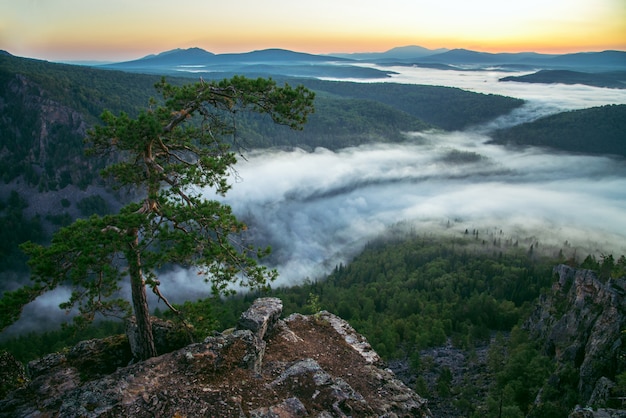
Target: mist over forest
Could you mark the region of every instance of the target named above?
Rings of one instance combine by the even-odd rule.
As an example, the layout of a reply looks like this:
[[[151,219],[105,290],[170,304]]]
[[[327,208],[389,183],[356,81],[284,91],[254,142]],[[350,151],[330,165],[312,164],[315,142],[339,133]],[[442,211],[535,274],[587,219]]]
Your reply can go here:
[[[248,156],[248,161],[240,163],[238,172],[241,179],[226,200],[251,225],[255,239],[273,246],[273,258],[285,283],[295,283],[304,278],[317,278],[354,253],[368,240],[384,232],[389,225],[403,221],[426,234],[478,229],[484,231],[500,229],[513,239],[536,237],[539,241],[559,247],[565,241],[575,242],[582,252],[613,251],[617,253],[624,251],[626,172],[623,162],[609,157],[560,155],[539,149],[517,151],[483,143],[489,138],[475,132],[412,134],[410,143],[399,145],[369,145],[332,152],[320,148],[312,153],[297,151],[262,152]]]
[[[498,81],[502,74],[497,72],[462,72],[394,67],[394,82],[454,86],[477,92],[523,98],[525,104],[506,115],[462,131],[406,133],[406,142],[399,144],[371,144],[334,151],[319,148],[310,153],[300,150],[252,151],[239,161],[234,186],[226,200],[252,227],[254,239],[273,246],[272,262],[279,270],[281,283],[292,284],[307,278],[320,278],[340,262],[344,263],[368,241],[395,223],[404,222],[425,233],[461,233],[466,229],[501,230],[513,239],[534,238],[558,248],[566,241],[577,246],[580,253],[623,253],[626,249],[626,168],[623,157],[576,155],[538,147],[512,148],[489,144],[492,131],[518,125],[564,111],[626,102],[626,91],[577,85],[536,85]]]
[[[225,200],[250,227],[249,241],[272,247],[272,255],[265,262],[280,273],[276,286],[293,285],[323,278],[339,264],[344,264],[361,251],[364,245],[398,223],[424,234],[462,235],[466,230],[478,230],[486,235],[501,230],[506,238],[530,244],[538,241],[555,253],[562,249],[570,254],[623,254],[626,250],[626,167],[623,157],[576,155],[538,147],[514,148],[491,144],[493,131],[519,125],[561,112],[593,106],[626,103],[626,90],[564,85],[545,86],[497,81],[502,74],[497,72],[460,72],[414,69],[395,68],[394,82],[454,86],[477,92],[523,98],[527,102],[505,115],[461,131],[443,131],[405,132],[405,141],[398,144],[369,144],[332,151],[321,147],[311,151],[299,149],[250,150],[239,161],[232,179],[233,186]],[[175,300],[193,298],[197,291],[196,271],[177,269],[163,273],[163,288],[172,294],[181,293]]]
[[[559,249],[566,243],[570,251],[580,254],[626,253],[626,166],[623,158],[609,155],[587,155],[567,153],[540,147],[507,147],[491,143],[495,131],[522,125],[561,112],[600,106],[626,103],[626,90],[577,85],[520,83],[500,80],[506,76],[525,73],[499,69],[484,71],[458,69],[454,71],[419,67],[358,65],[392,73],[380,79],[372,78],[355,81],[370,84],[380,100],[394,88],[404,85],[454,87],[476,93],[505,96],[524,100],[523,104],[493,119],[449,131],[428,127],[422,123],[421,132],[403,131],[400,140],[389,130],[389,138],[384,138],[384,126],[376,128],[380,141],[330,149],[271,148],[246,150],[236,166],[232,178],[233,187],[225,200],[251,229],[246,238],[255,244],[272,246],[273,253],[266,263],[279,271],[278,286],[296,284],[325,277],[336,265],[347,263],[366,243],[400,222],[424,234],[461,234],[466,230],[501,231],[508,239],[532,242],[538,241]],[[173,301],[182,301],[210,291],[198,290],[195,271],[175,268],[163,272],[163,289]],[[62,288],[38,299],[37,303],[28,307],[18,328],[38,325],[47,320],[57,321],[64,314],[53,309],[68,296],[68,290]],[[345,82],[328,83],[312,80],[303,81],[314,88],[335,94],[363,94],[362,99],[369,100],[367,90],[355,89]],[[320,135],[313,124],[310,136]],[[403,122],[407,130],[415,122]]]

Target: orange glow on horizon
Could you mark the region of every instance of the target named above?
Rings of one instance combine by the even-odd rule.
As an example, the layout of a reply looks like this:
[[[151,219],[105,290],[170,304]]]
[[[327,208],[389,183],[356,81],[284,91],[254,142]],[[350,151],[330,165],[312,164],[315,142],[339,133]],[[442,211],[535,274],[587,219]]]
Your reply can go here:
[[[88,59],[115,60],[130,60],[176,48],[199,47],[214,53],[232,53],[271,48],[279,48],[318,54],[362,52],[383,52],[398,46],[416,45],[431,49],[448,48],[462,48],[486,52],[521,52],[560,53],[626,49],[626,0],[527,0],[503,4],[495,0],[441,0],[435,3],[425,0],[389,0],[382,6],[378,0],[361,0],[357,3],[348,1],[320,0],[314,3],[283,0],[268,0],[262,4],[253,0],[214,4],[201,0],[187,0],[184,8],[175,8],[164,0],[111,0],[107,2],[87,2],[75,0],[57,0],[53,2],[4,2],[0,25],[0,48],[16,55],[53,60]]]

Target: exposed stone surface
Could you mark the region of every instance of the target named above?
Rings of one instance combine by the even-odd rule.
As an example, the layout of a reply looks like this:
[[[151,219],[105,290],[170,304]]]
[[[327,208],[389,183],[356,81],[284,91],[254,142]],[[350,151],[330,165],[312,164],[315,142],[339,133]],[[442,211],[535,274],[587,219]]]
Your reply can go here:
[[[280,317],[282,313],[283,304],[281,300],[276,298],[261,298],[254,301],[250,309],[243,313],[239,320],[238,327],[244,329],[250,329],[259,339],[264,339],[266,333],[271,331],[271,329]]]
[[[525,325],[533,338],[538,338],[543,341],[545,350],[548,354],[553,355],[559,364],[572,366],[579,369],[579,391],[582,400],[587,404],[598,382],[606,387],[606,382],[600,379],[615,372],[621,352],[623,351],[621,330],[626,327],[626,307],[625,303],[626,287],[626,279],[610,279],[605,283],[599,280],[593,270],[575,269],[565,265],[555,267],[554,272],[558,277],[558,281],[553,285],[552,294],[542,297],[539,304]],[[598,396],[602,391],[598,388]]]
[[[595,410],[589,408],[585,408],[577,407],[567,418],[626,418],[626,410],[606,409],[602,408]]]
[[[23,365],[12,356],[9,352],[4,351],[0,353],[0,398],[4,398],[8,393],[19,388],[26,386],[29,380]]]
[[[270,407],[264,407],[250,412],[250,417],[255,418],[269,418],[292,417],[305,417],[308,415],[305,407],[298,398],[289,398],[280,404]]]
[[[102,376],[114,372],[117,368],[127,366],[132,359],[128,339],[124,334],[103,339],[94,339],[80,342],[75,346],[65,355],[67,362],[80,371],[84,379]],[[34,365],[29,365],[29,370],[34,374]],[[44,369],[37,372],[40,374],[46,370]]]
[[[424,417],[431,416],[425,400],[401,383],[390,370],[384,369],[381,361],[363,337],[358,335],[345,321],[325,311],[313,316],[294,315],[284,320],[278,320],[283,307],[278,299],[260,299],[244,314],[237,331],[209,336],[203,341],[151,359],[124,367],[103,376],[85,378],[77,363],[64,354],[51,355],[31,365],[32,381],[24,388],[16,390],[0,403],[0,417],[26,416],[101,417],[131,416],[136,417],[174,416],[249,417],[351,417]],[[240,329],[247,324],[253,329]]]
[[[356,332],[346,321],[325,311],[323,311],[319,314],[324,317],[335,330],[339,334],[344,337],[344,340],[350,345],[370,364],[381,365],[381,359],[364,337]]]
[[[611,390],[617,385],[612,381],[605,377],[601,377],[597,382],[592,393],[590,398],[588,402],[589,405],[605,405],[611,396]]]

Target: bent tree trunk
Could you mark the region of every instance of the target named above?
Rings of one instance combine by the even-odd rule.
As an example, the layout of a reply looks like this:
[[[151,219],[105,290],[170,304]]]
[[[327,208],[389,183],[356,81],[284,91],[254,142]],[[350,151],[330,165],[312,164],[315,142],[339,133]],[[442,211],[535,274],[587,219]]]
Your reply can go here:
[[[134,229],[128,232],[133,238],[128,246],[127,257],[131,285],[131,289],[133,308],[135,315],[137,330],[136,340],[137,344],[133,351],[133,355],[140,360],[144,360],[156,356],[157,354],[154,343],[145,286],[143,279],[141,267],[141,257],[137,249],[138,241],[138,231]]]

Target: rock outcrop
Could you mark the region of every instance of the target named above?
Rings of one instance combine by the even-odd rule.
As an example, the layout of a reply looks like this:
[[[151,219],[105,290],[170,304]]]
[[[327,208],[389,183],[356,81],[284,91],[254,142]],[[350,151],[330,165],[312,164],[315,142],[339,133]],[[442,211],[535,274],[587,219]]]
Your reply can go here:
[[[21,388],[26,386],[29,380],[24,367],[23,364],[18,361],[8,352],[0,352],[0,398],[4,398],[10,392],[16,389]]]
[[[342,320],[326,311],[310,316],[295,314],[281,321],[282,303],[278,298],[258,299],[242,317],[236,330],[207,337],[204,341],[142,362],[119,368],[111,373],[93,378],[82,376],[79,368],[62,355],[51,355],[49,364],[39,368],[28,385],[9,394],[0,404],[0,417],[26,416],[103,417],[129,416],[138,417],[192,417],[200,416],[223,417],[348,417],[431,417],[426,401],[398,380],[383,364],[364,338]]]
[[[572,366],[579,371],[579,382],[578,387],[581,399],[586,403],[603,404],[598,394],[606,392],[606,377],[614,377],[617,370],[620,356],[624,350],[622,343],[622,331],[626,325],[626,278],[610,279],[604,284],[592,270],[576,269],[560,264],[553,270],[558,279],[553,286],[551,294],[542,297],[539,304],[525,325],[530,332],[532,338],[537,338],[543,342],[545,351],[554,357],[561,366]],[[596,395],[591,399],[595,391]]]

